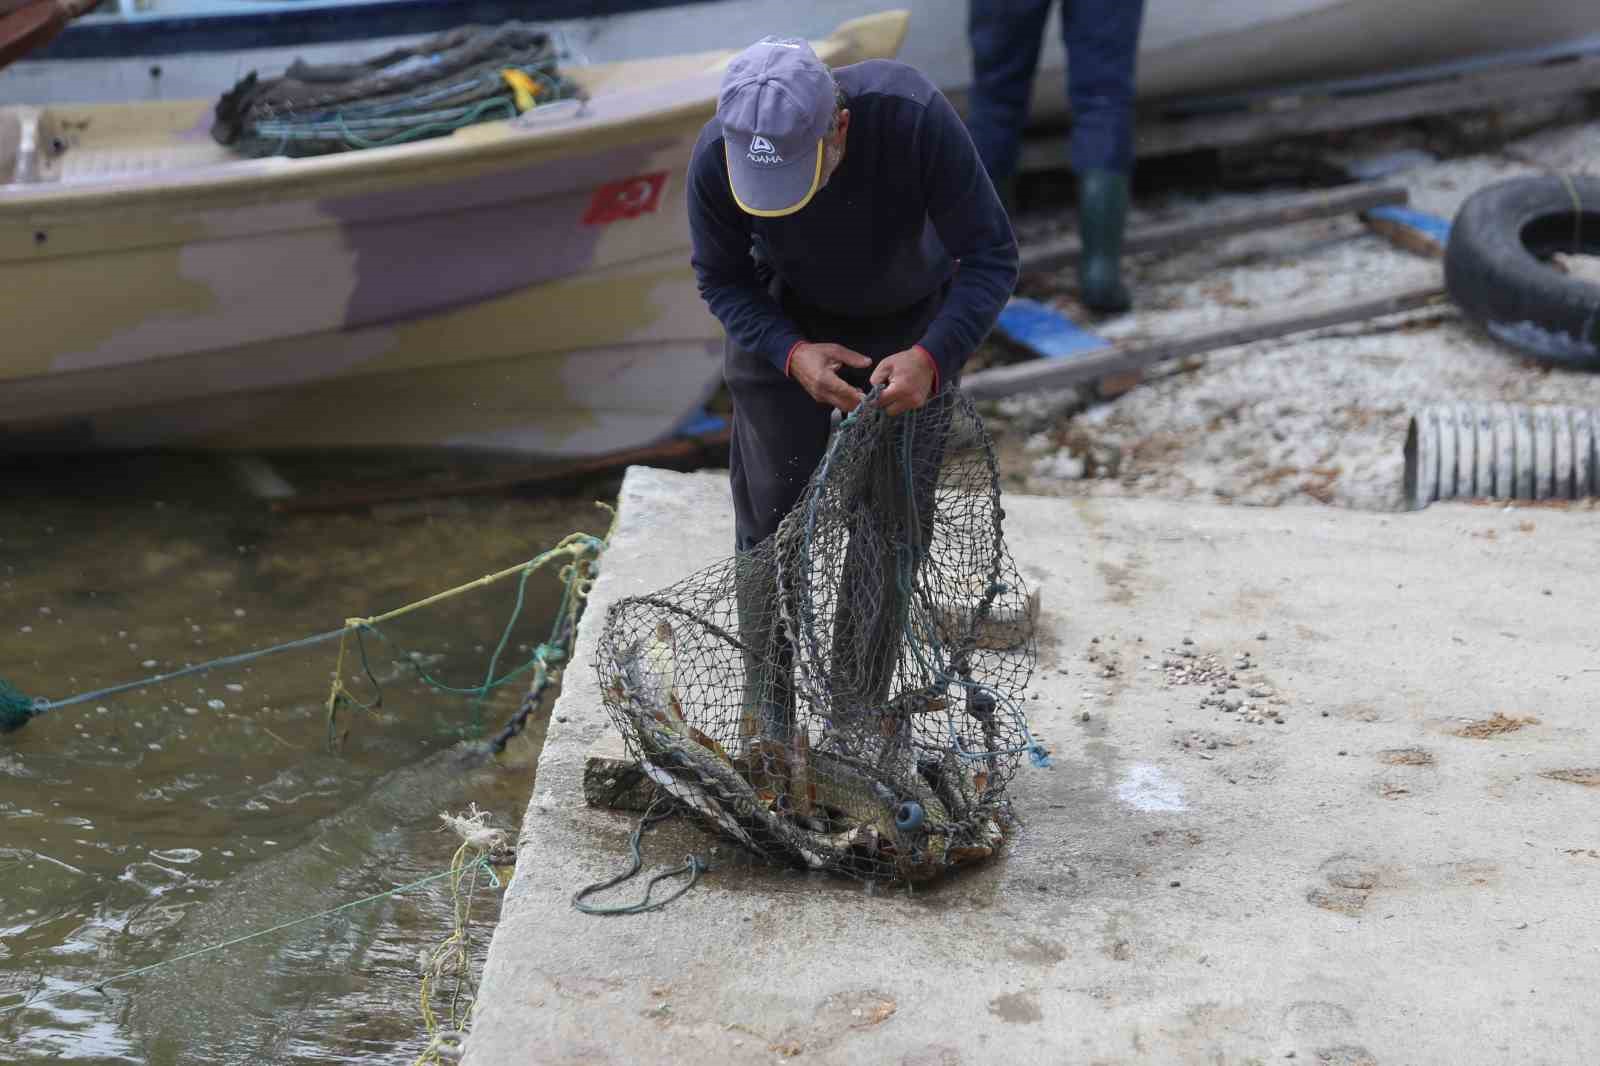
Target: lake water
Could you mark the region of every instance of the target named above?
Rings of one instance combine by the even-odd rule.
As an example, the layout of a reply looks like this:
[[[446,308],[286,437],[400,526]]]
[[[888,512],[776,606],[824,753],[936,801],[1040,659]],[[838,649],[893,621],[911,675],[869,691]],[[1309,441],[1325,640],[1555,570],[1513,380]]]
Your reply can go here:
[[[410,1063],[424,1045],[417,956],[451,931],[450,888],[442,882],[90,991],[70,990],[445,871],[458,840],[440,829],[439,814],[476,803],[513,827],[527,803],[549,703],[518,742],[496,761],[465,757],[459,742],[501,724],[521,703],[526,683],[506,685],[476,713],[466,698],[439,695],[416,681],[415,662],[451,686],[477,685],[514,604],[511,581],[385,625],[393,645],[367,639],[370,669],[382,685],[382,706],[341,717],[342,748],[329,751],[324,706],[338,645],[334,642],[50,713],[0,740],[0,1061],[95,1063]],[[574,529],[603,534],[607,518],[584,497],[439,503],[348,514],[273,515],[207,460],[141,456],[0,467],[8,489],[0,534],[0,676],[31,696],[58,698],[331,629],[531,558]],[[554,577],[536,580],[508,648],[519,662],[546,635],[560,589]],[[492,888],[477,894],[473,932],[480,961],[499,902]],[[353,657],[345,683],[365,701],[373,690]],[[52,998],[21,1010],[6,1009],[39,995]]]

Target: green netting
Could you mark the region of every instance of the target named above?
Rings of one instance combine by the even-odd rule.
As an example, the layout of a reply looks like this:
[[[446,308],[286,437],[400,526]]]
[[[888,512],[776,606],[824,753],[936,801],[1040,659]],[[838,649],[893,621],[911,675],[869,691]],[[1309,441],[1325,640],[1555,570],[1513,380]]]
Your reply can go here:
[[[219,99],[211,134],[219,142],[249,156],[302,156],[393,145],[443,135],[473,123],[515,117],[522,108],[582,97],[581,89],[558,72],[556,50],[549,35],[515,22],[496,27],[463,27],[356,64],[312,65],[297,60],[282,76],[263,80],[253,71]],[[534,88],[519,103],[516,83],[524,80]],[[521,73],[508,79],[506,70]]]

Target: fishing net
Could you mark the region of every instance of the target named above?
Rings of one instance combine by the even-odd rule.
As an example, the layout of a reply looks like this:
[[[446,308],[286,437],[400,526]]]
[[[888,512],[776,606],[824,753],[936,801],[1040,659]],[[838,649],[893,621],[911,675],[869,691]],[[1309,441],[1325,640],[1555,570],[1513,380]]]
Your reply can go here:
[[[969,399],[952,389],[916,412],[891,418],[869,401],[840,423],[801,500],[767,541],[654,594],[624,598],[610,608],[595,661],[606,707],[641,766],[662,793],[710,827],[769,860],[877,881],[917,881],[992,855],[1002,844],[1009,819],[1007,788],[1025,752],[1042,765],[1047,756],[1029,733],[1020,701],[1035,659],[1033,628],[1036,610],[1006,549],[996,459],[991,441]]]
[[[216,141],[248,156],[303,156],[398,144],[447,134],[472,123],[511,118],[533,107],[583,96],[578,86],[557,71],[557,49],[548,34],[516,23],[494,27],[465,26],[357,64],[313,65],[298,60],[280,77],[262,80],[253,71],[219,99],[211,133]]]

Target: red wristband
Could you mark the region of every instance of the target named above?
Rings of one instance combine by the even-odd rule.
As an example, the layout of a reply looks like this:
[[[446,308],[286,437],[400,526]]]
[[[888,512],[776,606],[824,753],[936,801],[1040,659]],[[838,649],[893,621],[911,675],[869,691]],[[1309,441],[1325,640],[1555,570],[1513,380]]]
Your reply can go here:
[[[797,349],[808,342],[804,340],[796,341],[791,347],[786,355],[783,371],[786,378],[790,376],[790,366],[794,354]]]
[[[933,371],[934,379],[932,389],[930,395],[938,393],[941,377],[938,362],[929,350],[919,343],[913,346],[913,349],[922,353],[928,361]]]

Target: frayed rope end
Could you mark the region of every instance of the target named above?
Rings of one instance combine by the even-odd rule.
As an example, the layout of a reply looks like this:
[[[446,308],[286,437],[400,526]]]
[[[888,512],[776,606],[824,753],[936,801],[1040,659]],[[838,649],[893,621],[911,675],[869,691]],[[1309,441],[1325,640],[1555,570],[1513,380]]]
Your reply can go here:
[[[0,735],[17,731],[27,724],[30,719],[41,713],[45,701],[28,698],[2,679],[0,679]]]

